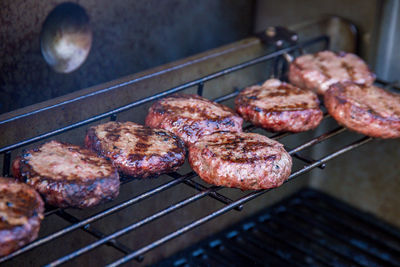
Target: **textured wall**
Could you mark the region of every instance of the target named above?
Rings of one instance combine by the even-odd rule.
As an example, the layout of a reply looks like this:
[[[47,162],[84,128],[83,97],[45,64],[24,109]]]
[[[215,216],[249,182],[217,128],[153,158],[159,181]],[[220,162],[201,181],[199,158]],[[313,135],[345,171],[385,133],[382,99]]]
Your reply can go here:
[[[44,61],[40,52],[40,42],[39,37],[42,25],[48,13],[58,4],[64,2],[59,0],[43,1],[1,0],[0,8],[0,113],[35,103],[143,70],[237,40],[241,39],[250,33],[252,26],[252,1],[205,0],[200,2],[185,0],[170,0],[166,1],[146,0],[129,1],[125,0],[110,1],[102,0],[97,1],[89,0],[74,1],[84,7],[90,17],[93,30],[93,40],[92,49],[86,61],[81,68],[70,74],[58,74],[51,70]]]

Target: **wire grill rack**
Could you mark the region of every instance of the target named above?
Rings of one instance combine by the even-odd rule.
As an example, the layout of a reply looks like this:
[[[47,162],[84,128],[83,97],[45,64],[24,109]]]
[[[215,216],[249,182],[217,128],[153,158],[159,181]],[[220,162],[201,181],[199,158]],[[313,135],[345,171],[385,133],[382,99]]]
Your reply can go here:
[[[45,220],[51,220],[51,216],[58,216],[70,224],[61,229],[42,237],[20,249],[0,259],[0,263],[7,261],[79,229],[86,232],[95,237],[95,241],[48,263],[48,266],[57,266],[70,261],[103,245],[107,245],[121,252],[124,256],[109,264],[109,266],[117,266],[133,260],[141,261],[146,253],[203,224],[234,209],[241,210],[244,204],[270,191],[266,190],[248,192],[236,199],[231,199],[219,192],[221,187],[203,185],[193,179],[198,175],[192,171],[183,174],[176,172],[168,174],[171,180],[154,188],[134,196],[123,202],[107,208],[97,213],[82,219],[73,216],[68,209],[48,208],[45,214]],[[150,102],[171,94],[196,86],[198,95],[202,95],[204,83],[245,68],[264,62],[271,61],[278,62],[287,53],[296,53],[309,46],[322,45],[325,49],[329,47],[329,38],[323,35],[310,40],[283,48],[254,59],[230,67],[217,72],[139,100],[110,111],[34,137],[23,141],[0,148],[0,154],[3,154],[3,176],[9,176],[11,152],[16,149],[97,121],[107,118],[117,120],[117,114]],[[142,247],[133,249],[121,243],[118,238],[181,208],[206,197],[210,197],[224,204],[222,208],[217,209],[204,216],[185,225]],[[160,193],[181,184],[184,184],[195,189],[197,193],[183,200],[177,202],[153,214],[106,235],[91,225],[93,223],[118,212],[130,206],[135,205]],[[287,182],[291,181],[303,174],[315,168],[324,168],[325,163],[338,156],[371,141],[372,138],[364,136],[318,159],[311,159],[299,152],[347,131],[340,126],[307,141],[288,151],[292,156],[302,162],[302,166],[292,172]],[[215,99],[216,102],[223,102],[233,98],[241,91],[236,88],[233,92]],[[277,140],[293,134],[291,133],[279,133],[268,136]],[[249,125],[244,130],[249,131],[256,130],[255,126]],[[128,183],[133,180],[129,178],[122,180],[122,184]],[[330,117],[326,113],[324,119]],[[381,84],[388,85],[387,81]]]

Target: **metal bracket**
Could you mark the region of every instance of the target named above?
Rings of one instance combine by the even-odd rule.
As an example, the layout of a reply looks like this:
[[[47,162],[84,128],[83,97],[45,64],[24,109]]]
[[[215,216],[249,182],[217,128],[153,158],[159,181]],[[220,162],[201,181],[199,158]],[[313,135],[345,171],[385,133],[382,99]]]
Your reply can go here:
[[[278,48],[282,47],[284,44],[288,44],[292,45],[297,43],[298,39],[299,39],[297,33],[296,33],[285,28],[280,26],[271,27],[273,26],[269,27],[264,31],[256,34],[256,36],[260,38],[263,43],[267,44],[271,44],[277,47]]]

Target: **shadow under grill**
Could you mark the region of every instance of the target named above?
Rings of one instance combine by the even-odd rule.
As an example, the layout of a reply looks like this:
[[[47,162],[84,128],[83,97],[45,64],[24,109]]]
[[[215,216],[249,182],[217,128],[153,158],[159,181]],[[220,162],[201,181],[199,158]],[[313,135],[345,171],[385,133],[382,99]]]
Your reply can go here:
[[[393,227],[373,216],[355,209],[348,205],[323,193],[310,189],[304,189],[258,214],[183,251],[176,254],[170,258],[159,262],[156,266],[279,266],[400,266],[400,230]]]

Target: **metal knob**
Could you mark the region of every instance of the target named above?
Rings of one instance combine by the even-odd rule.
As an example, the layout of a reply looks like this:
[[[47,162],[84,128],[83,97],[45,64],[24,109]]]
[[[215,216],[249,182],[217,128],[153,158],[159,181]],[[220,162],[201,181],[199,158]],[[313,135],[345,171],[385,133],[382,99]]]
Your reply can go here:
[[[54,71],[62,73],[69,73],[80,67],[86,59],[90,50],[92,42],[92,32],[89,22],[89,18],[85,10],[77,4],[73,3],[63,3],[54,8],[47,17],[43,25],[41,35],[41,48],[42,54],[45,60],[51,67]]]

